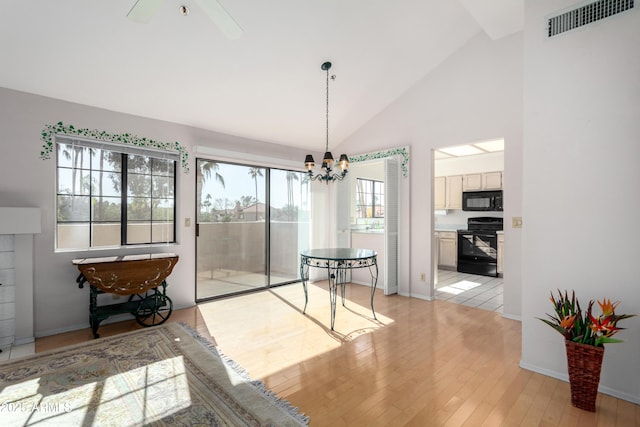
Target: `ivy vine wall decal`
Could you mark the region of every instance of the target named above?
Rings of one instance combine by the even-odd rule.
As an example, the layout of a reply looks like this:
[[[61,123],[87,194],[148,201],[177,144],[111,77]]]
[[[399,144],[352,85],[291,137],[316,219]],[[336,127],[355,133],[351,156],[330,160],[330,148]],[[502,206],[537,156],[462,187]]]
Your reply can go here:
[[[189,165],[188,163],[189,155],[186,148],[177,142],[172,143],[157,141],[147,138],[142,138],[132,134],[127,133],[121,134],[113,134],[103,131],[93,130],[85,128],[77,128],[72,125],[64,125],[62,121],[52,125],[45,125],[45,129],[41,133],[41,140],[44,141],[40,154],[40,158],[44,160],[50,159],[54,148],[55,134],[70,136],[76,136],[85,137],[108,142],[115,142],[148,148],[152,148],[161,150],[178,152],[181,162],[182,168],[185,174],[189,174]]]
[[[408,177],[408,169],[409,155],[405,146],[404,147],[396,148],[357,155],[349,155],[349,162],[358,162],[379,159],[396,156],[401,156],[402,158],[401,167],[404,178]]]

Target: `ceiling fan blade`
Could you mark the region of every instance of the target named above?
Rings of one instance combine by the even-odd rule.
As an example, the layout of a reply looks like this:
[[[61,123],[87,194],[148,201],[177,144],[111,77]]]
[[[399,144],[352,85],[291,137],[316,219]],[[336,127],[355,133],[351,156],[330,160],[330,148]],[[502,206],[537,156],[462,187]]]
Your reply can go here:
[[[217,0],[196,0],[200,6],[226,37],[233,40],[242,36],[244,31],[234,19]]]
[[[137,0],[127,15],[129,19],[135,22],[142,23],[148,23],[156,12],[159,7],[164,0]]]

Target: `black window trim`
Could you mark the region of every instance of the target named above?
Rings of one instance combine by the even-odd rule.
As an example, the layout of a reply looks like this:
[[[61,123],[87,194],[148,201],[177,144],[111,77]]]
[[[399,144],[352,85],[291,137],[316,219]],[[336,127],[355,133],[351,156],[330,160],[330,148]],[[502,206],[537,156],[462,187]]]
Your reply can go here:
[[[77,221],[59,222],[57,217],[58,189],[58,171],[59,167],[58,152],[58,146],[65,144],[111,151],[119,153],[122,157],[121,170],[121,215],[120,219],[121,229],[120,244],[108,246],[91,246],[91,227],[89,227],[89,243],[86,247],[72,248],[59,248],[56,236],[55,241],[55,252],[74,252],[139,247],[164,246],[177,243],[177,207],[178,203],[177,178],[177,170],[180,159],[179,153],[173,151],[134,146],[111,141],[102,141],[88,138],[74,137],[63,135],[55,135],[55,152],[56,158],[55,167],[56,171],[55,188],[56,199],[55,220],[56,230],[59,223],[84,223],[91,224],[98,221],[92,221],[92,203],[89,201],[89,219],[85,221]],[[127,226],[128,222],[127,213],[128,196],[126,191],[128,176],[127,159],[128,155],[142,156],[156,159],[173,161],[173,228],[172,232],[173,240],[169,241],[153,242],[153,216],[150,220],[151,234],[151,242],[127,243]],[[153,194],[148,198],[153,199]]]

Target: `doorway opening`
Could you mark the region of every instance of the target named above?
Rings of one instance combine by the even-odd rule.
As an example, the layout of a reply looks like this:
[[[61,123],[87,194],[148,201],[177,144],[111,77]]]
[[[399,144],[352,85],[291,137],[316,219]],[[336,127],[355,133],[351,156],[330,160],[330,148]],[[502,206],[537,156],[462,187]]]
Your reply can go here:
[[[398,293],[398,245],[400,202],[399,162],[393,158],[385,158],[374,161],[352,163],[348,185],[338,189],[338,216],[349,221],[346,227],[338,226],[338,229],[348,228],[349,233],[347,239],[338,235],[338,244],[355,248],[371,249],[377,252],[378,278],[378,286],[384,289],[385,295]],[[351,281],[360,284],[368,283],[368,278],[363,270],[355,269],[351,272]]]
[[[460,252],[459,233],[470,230],[468,225],[487,220],[502,223],[503,213],[501,205],[499,209],[489,206],[481,212],[469,206],[463,206],[463,194],[468,195],[475,192],[502,192],[502,182],[504,167],[504,139],[498,139],[436,149],[432,150],[433,178],[433,198],[432,203],[433,245],[434,261],[432,271],[432,295],[437,299],[489,310],[502,312],[503,296],[503,276],[502,254],[504,247],[504,236],[502,230],[492,231],[492,241],[498,243],[486,247],[487,254],[485,262],[493,263],[492,274],[472,274],[461,267],[465,264],[459,262]]]

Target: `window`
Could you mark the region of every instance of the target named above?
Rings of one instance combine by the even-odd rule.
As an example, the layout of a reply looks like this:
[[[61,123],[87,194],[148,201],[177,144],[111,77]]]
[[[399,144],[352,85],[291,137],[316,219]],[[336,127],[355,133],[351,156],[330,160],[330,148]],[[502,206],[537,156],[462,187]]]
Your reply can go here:
[[[144,244],[175,242],[175,194],[176,156],[153,150],[97,141],[79,140],[57,137],[56,249],[82,249]]]
[[[356,208],[357,218],[384,218],[384,182],[358,178],[356,184],[357,197],[356,200]]]

